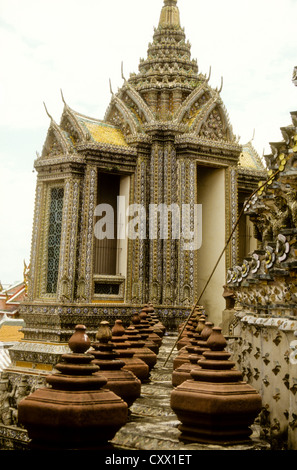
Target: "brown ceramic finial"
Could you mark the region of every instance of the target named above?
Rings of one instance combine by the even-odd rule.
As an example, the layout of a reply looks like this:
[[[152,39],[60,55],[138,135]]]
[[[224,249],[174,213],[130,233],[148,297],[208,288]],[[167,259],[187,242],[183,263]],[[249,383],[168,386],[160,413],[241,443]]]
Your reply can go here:
[[[227,345],[227,342],[225,338],[221,332],[222,332],[222,328],[218,327],[213,327],[211,333],[206,342],[206,346],[210,348],[213,351],[223,351]]]
[[[114,325],[112,329],[112,336],[121,336],[125,335],[125,328],[124,328],[122,320],[118,320],[120,319],[116,320]]]
[[[119,396],[110,390],[102,388],[107,384],[107,378],[95,374],[99,371],[99,366],[93,363],[94,355],[82,352],[89,349],[90,340],[87,339],[86,330],[83,325],[76,325],[75,332],[69,341],[69,346],[73,352],[62,355],[61,362],[55,365],[57,373],[47,376],[46,381],[49,386],[40,388],[24,399],[18,404],[19,421],[28,432],[30,440],[30,448],[38,450],[100,450],[112,447],[111,441],[120,428],[126,424],[128,417],[128,404]]]
[[[209,322],[206,322],[204,327],[202,331],[200,336],[202,341],[206,342],[212,332],[212,329],[214,325],[213,323],[208,321]]]
[[[184,441],[214,444],[237,444],[247,441],[252,432],[251,426],[261,410],[261,397],[259,393],[243,380],[242,371],[235,369],[235,363],[230,360],[231,354],[224,350],[227,344],[220,327],[213,327],[212,332],[206,341],[207,348],[203,353],[203,358],[197,361],[197,366],[190,371],[191,378],[183,382],[174,389],[171,394],[171,407],[181,423],[179,427],[181,434],[180,439]]]
[[[69,347],[73,353],[82,354],[84,353],[90,348],[91,342],[89,338],[86,333],[86,327],[83,325],[77,325],[75,328],[75,332],[70,338],[68,343]]]
[[[204,329],[206,320],[204,315],[201,315],[198,321],[197,326],[195,331],[200,335],[203,330]]]
[[[102,343],[107,343],[111,340],[112,336],[112,331],[110,327],[109,326],[109,322],[107,321],[102,321],[101,320],[100,325],[96,334],[96,339]]]

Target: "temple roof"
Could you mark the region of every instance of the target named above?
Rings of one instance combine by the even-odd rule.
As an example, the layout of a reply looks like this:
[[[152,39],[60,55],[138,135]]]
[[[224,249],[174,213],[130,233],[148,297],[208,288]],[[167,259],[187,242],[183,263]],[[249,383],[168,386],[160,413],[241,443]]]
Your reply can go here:
[[[120,128],[112,124],[95,118],[89,117],[71,109],[64,101],[65,105],[61,118],[60,124],[56,123],[50,115],[51,122],[43,148],[42,157],[58,155],[67,155],[75,153],[77,145],[91,143],[101,145],[106,145],[118,147],[129,147],[123,133]]]
[[[99,143],[103,143],[120,146],[126,146],[128,145],[125,139],[124,135],[119,128],[103,121],[88,117],[83,115],[76,112],[76,116],[79,121],[85,128],[89,133],[93,141]]]
[[[75,111],[68,106],[62,96],[65,105],[59,126],[51,117],[51,123],[41,157],[70,156],[90,144],[94,147],[110,146],[112,150],[127,152],[132,147],[131,143],[138,139],[145,139],[150,131],[168,124],[180,135],[185,134],[192,138],[200,139],[212,146],[228,148],[239,154],[241,148],[231,126],[228,114],[221,97],[222,81],[219,88],[212,88],[209,84],[209,76],[199,73],[197,61],[191,58],[191,46],[180,23],[180,15],[176,0],[164,0],[159,20],[158,27],[154,29],[153,42],[148,45],[147,59],[140,59],[139,74],[131,74],[128,80],[122,75],[124,83],[115,95],[111,90],[112,97],[103,120],[89,117]]]
[[[259,171],[261,172],[265,171],[265,167],[260,157],[250,141],[246,144],[243,145],[242,151],[239,158],[239,166],[243,168],[255,171]]]

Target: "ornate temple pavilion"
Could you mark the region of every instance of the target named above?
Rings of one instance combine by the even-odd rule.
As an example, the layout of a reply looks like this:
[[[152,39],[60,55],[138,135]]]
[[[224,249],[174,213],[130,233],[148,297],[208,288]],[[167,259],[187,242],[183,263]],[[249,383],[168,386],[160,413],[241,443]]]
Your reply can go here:
[[[59,125],[51,118],[43,150],[35,162],[37,181],[30,267],[27,277],[27,296],[20,308],[20,315],[25,320],[24,339],[11,349],[13,374],[31,373],[33,369],[47,374],[67,347],[67,342],[76,324],[85,324],[91,339],[95,335],[100,321],[121,318],[127,323],[133,312],[149,301],[154,305],[155,311],[168,327],[176,327],[191,311],[236,221],[239,207],[245,197],[255,188],[265,172],[253,149],[244,149],[235,137],[219,89],[211,88],[208,76],[199,73],[197,61],[191,58],[191,48],[180,22],[180,15],[176,0],[165,0],[145,59],[140,60],[138,73],[131,74],[116,94],[112,94],[104,119],[86,116],[71,108],[62,95],[64,107]],[[254,239],[246,234],[249,227],[248,215],[233,237],[201,301],[212,321],[219,324],[225,304],[222,294],[228,268],[249,252]]]

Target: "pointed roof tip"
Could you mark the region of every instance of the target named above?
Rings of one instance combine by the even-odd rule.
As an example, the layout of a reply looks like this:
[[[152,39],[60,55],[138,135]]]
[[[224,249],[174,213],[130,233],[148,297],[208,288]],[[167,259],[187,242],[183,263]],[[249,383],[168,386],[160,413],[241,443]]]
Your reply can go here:
[[[43,102],[45,109],[46,113],[51,120],[53,121],[53,119],[51,115],[49,113],[46,106],[45,102]]]
[[[164,0],[164,3],[161,11],[159,23],[159,27],[169,27],[167,26],[176,27],[181,27],[180,22],[180,16],[179,9],[177,6],[177,0]]]
[[[60,90],[61,96],[63,102],[66,107],[67,105],[67,104],[64,98],[63,92],[61,88]]]
[[[111,79],[109,79],[109,84],[110,92],[112,96],[114,95],[112,87]]]
[[[122,79],[126,82],[126,79],[124,75],[123,60],[121,63],[121,75]]]
[[[218,93],[221,93],[223,88],[223,77],[221,77],[221,85],[219,91],[218,89]]]

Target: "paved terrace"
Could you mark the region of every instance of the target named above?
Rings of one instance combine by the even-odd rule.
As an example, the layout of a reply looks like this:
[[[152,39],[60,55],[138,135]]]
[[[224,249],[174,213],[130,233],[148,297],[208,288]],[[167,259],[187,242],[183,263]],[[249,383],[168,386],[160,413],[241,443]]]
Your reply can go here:
[[[163,341],[158,354],[158,360],[150,375],[150,382],[141,385],[141,395],[134,403],[131,408],[131,414],[128,423],[118,432],[113,440],[114,448],[120,450],[156,450],[161,451],[165,450],[174,451],[229,450],[270,450],[269,444],[260,439],[256,426],[249,443],[242,445],[224,446],[189,443],[180,442],[179,438],[180,434],[178,427],[180,423],[170,406],[170,395],[173,388],[172,384],[173,360],[177,353],[176,348],[164,368],[164,364],[178,335],[173,333],[169,333],[163,337]]]

